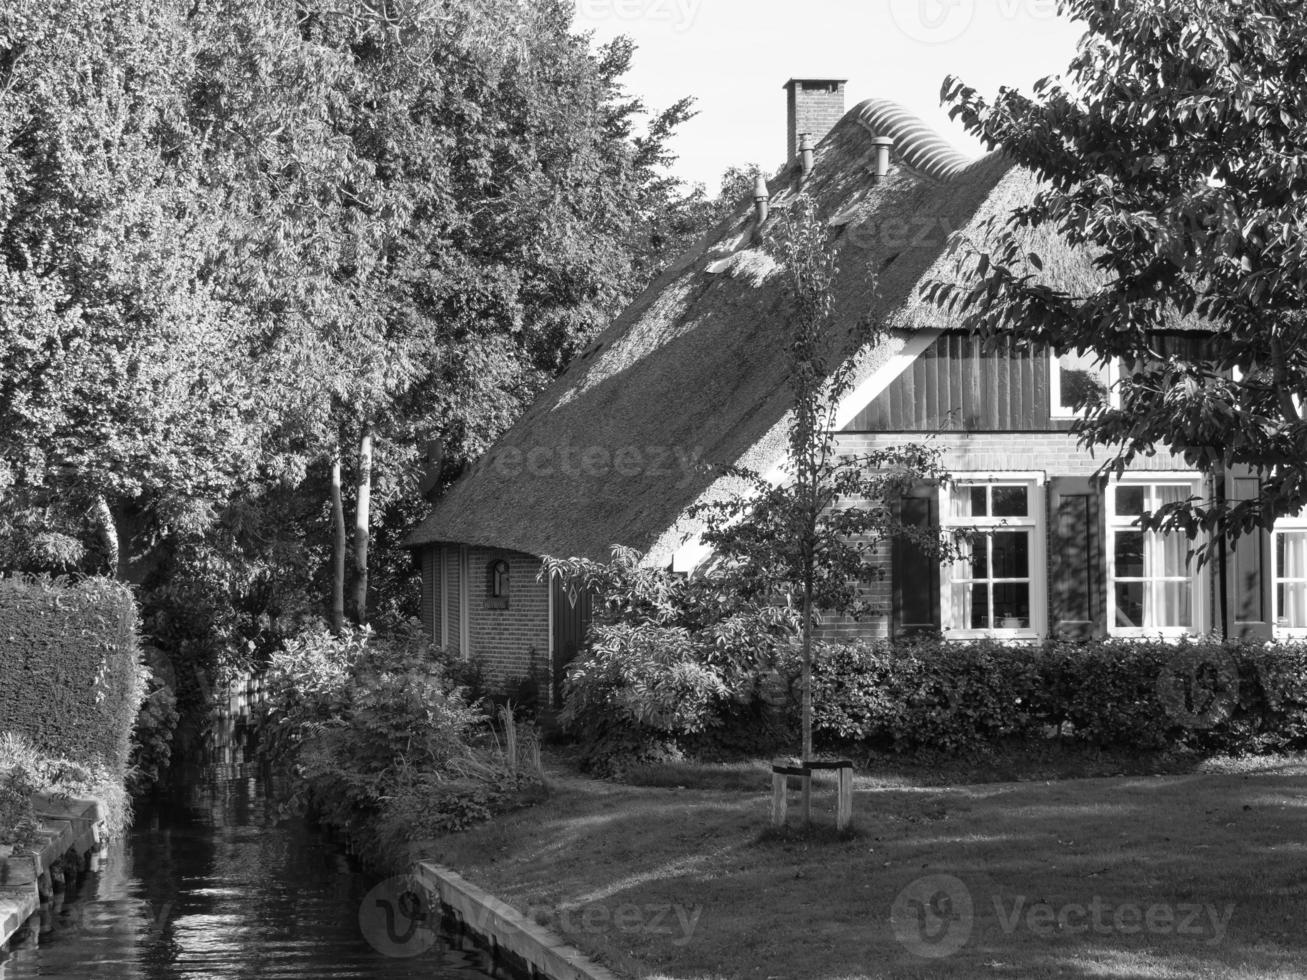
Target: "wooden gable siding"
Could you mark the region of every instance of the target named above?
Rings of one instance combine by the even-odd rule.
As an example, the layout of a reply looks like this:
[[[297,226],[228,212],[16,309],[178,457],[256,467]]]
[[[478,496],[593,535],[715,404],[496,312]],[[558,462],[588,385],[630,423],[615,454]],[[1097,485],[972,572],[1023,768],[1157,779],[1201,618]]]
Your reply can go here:
[[[924,431],[1068,431],[1072,420],[1051,417],[1049,357],[1042,352],[1018,349],[1010,339],[987,350],[978,336],[962,332],[945,332],[844,428],[846,432]],[[1191,334],[1167,334],[1154,338],[1155,349],[1163,356],[1183,358],[1196,356],[1203,337]]]
[[[993,431],[1069,429],[1069,422],[1050,419],[1048,358],[1028,351],[1016,350],[1010,341],[988,351],[977,336],[959,332],[944,333],[896,379],[849,423],[845,431]]]

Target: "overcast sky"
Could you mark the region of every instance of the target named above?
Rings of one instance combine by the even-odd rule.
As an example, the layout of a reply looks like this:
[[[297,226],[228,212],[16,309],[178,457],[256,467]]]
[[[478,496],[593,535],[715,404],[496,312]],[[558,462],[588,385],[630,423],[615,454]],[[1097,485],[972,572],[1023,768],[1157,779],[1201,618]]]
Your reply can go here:
[[[756,162],[769,171],[785,161],[785,83],[790,77],[848,78],[848,107],[870,97],[889,98],[909,108],[970,156],[982,151],[938,105],[943,78],[952,72],[987,94],[1006,84],[1028,90],[1037,78],[1062,72],[1072,57],[1081,32],[1074,23],[1056,17],[1055,0],[577,0],[576,30],[594,32],[596,44],[626,33],[640,46],[627,79],[629,92],[659,110],[685,95],[696,96],[700,115],[682,129],[673,146],[680,156],[674,172],[684,180],[704,182],[714,192],[726,167]]]

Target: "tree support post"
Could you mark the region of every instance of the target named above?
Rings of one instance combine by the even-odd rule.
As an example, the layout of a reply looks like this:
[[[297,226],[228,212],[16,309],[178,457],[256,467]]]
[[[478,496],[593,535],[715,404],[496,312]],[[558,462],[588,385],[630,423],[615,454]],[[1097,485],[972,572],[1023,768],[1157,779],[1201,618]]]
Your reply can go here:
[[[773,789],[771,822],[773,827],[784,827],[787,817],[787,775],[777,772],[774,767],[772,778]]]
[[[852,766],[839,768],[838,773],[837,818],[837,829],[842,831],[848,827],[851,822],[853,797],[853,780]]]
[[[772,825],[778,827],[785,826],[788,809],[788,779],[792,776],[801,779],[805,819],[805,825],[810,819],[811,784],[814,772],[834,770],[837,776],[836,826],[838,830],[844,830],[852,823],[853,771],[851,760],[810,760],[794,766],[774,764],[772,768]]]

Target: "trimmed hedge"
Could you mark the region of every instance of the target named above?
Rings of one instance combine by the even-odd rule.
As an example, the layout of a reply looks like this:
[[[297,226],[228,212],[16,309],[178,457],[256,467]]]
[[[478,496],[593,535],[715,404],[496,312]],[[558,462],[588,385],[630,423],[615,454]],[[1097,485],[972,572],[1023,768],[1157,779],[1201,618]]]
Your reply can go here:
[[[906,753],[921,750],[959,755],[1001,744],[1058,741],[1101,749],[1236,755],[1307,750],[1307,645],[1196,640],[1178,643],[1133,640],[1049,641],[1041,645],[1006,645],[993,641],[957,642],[925,640],[817,644],[814,660],[814,735],[820,748],[846,750],[856,746]],[[606,648],[589,651],[569,675],[565,719],[582,744],[584,763],[599,772],[619,772],[627,766],[685,752],[705,758],[763,754],[792,748],[798,737],[798,651],[785,650],[771,672],[721,692],[722,685],[699,683],[692,698],[675,686],[707,669],[695,648],[669,643],[642,663],[629,643],[605,660]],[[683,713],[666,712],[669,697]]]
[[[143,697],[146,671],[141,662],[136,604],[130,591],[122,584],[100,578],[87,578],[72,586],[60,580],[0,577],[0,730],[22,734],[36,750],[51,756],[70,758],[89,765],[102,764],[121,776],[126,771],[131,733]]]
[[[904,752],[924,748],[954,752],[1006,740],[1061,738],[1096,747],[1240,754],[1307,749],[1307,645],[1204,641],[1183,642],[1104,640],[1081,642],[1051,641],[1039,646],[1005,646],[993,641],[821,644],[814,667],[814,732],[828,743],[859,742]]]

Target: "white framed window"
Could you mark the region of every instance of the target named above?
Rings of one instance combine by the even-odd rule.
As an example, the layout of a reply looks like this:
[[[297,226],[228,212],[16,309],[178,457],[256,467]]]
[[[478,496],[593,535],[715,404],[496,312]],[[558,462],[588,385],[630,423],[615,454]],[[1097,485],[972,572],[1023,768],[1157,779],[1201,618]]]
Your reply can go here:
[[[1058,356],[1049,351],[1050,416],[1055,419],[1071,419],[1084,415],[1084,409],[1076,409],[1074,405],[1093,389],[1097,388],[1112,406],[1117,404],[1117,385],[1119,372],[1116,362],[1106,360],[1093,351],[1078,353],[1074,351]]]
[[[941,624],[947,635],[958,639],[985,636],[1034,639],[1045,634],[1047,626],[1044,474],[996,473],[958,476],[941,491],[940,512],[942,525],[959,532],[960,557],[944,566],[941,577]]]
[[[1271,531],[1271,559],[1272,563],[1271,584],[1272,622],[1275,635],[1290,638],[1307,638],[1307,511],[1301,511],[1295,515],[1283,517],[1276,521]]]
[[[1197,565],[1188,555],[1193,546],[1182,531],[1145,531],[1139,526],[1142,515],[1160,510],[1165,505],[1202,495],[1202,477],[1195,474],[1137,474],[1123,476],[1107,487],[1108,633],[1120,636],[1175,636],[1202,633],[1206,623],[1206,594]]]

